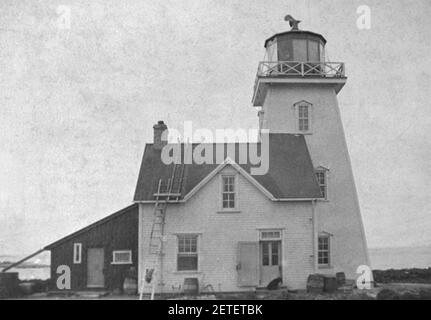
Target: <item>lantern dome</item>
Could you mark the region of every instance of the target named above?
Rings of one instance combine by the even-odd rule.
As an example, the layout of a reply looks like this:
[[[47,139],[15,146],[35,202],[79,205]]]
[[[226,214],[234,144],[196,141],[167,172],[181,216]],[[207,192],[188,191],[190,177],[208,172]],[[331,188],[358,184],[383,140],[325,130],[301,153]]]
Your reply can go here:
[[[310,31],[294,30],[285,32],[276,34],[269,38],[265,41],[266,57],[265,61],[286,61],[309,62],[325,62],[325,51],[326,39],[321,35]]]

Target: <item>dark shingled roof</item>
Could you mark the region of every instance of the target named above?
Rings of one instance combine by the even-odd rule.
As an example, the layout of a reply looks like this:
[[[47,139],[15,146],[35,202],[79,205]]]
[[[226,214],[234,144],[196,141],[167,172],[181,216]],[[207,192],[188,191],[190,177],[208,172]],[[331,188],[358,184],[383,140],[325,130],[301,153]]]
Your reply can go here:
[[[85,227],[54,242],[45,247],[44,250],[51,250],[57,247],[65,242],[93,229],[118,217],[124,214],[129,214],[133,211],[137,212],[138,206],[137,204],[133,204],[116,212],[93,223]]]
[[[320,190],[314,175],[314,169],[304,137],[300,135],[284,134],[269,134],[269,169],[266,175],[253,175],[253,178],[277,199],[308,199],[321,198]],[[134,201],[151,201],[155,199],[153,195],[157,190],[159,179],[166,181],[171,175],[173,164],[165,165],[161,160],[161,151],[154,148],[152,144],[147,144],[144,153],[135,193]],[[199,164],[193,163],[185,165],[182,189],[182,198],[187,194],[201,181],[221,164]],[[257,166],[250,164],[249,159],[247,164],[239,163],[239,153],[240,147],[250,148],[251,143],[225,144],[225,157],[227,148],[235,146],[235,159],[231,158],[243,169],[250,174],[250,169]],[[254,147],[260,150],[260,143],[254,143]],[[214,149],[223,144],[210,144]],[[193,151],[199,144],[193,144]],[[180,146],[184,149],[184,143]],[[215,150],[213,154],[215,159]]]

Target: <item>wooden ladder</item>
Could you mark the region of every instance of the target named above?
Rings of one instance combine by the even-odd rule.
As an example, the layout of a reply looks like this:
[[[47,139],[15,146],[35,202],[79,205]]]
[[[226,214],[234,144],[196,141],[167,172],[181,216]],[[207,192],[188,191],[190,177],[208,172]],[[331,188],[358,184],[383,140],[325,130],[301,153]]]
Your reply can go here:
[[[150,236],[149,247],[150,258],[149,267],[145,271],[145,280],[141,283],[140,300],[142,300],[144,286],[145,282],[151,283],[151,300],[153,300],[156,288],[158,283],[163,284],[163,275],[161,271],[163,268],[163,247],[165,222],[167,207],[169,202],[178,202],[181,196],[183,176],[184,176],[185,165],[181,163],[182,164],[174,164],[171,176],[165,185],[162,179],[159,180],[157,191],[154,195],[155,201],[153,220]]]

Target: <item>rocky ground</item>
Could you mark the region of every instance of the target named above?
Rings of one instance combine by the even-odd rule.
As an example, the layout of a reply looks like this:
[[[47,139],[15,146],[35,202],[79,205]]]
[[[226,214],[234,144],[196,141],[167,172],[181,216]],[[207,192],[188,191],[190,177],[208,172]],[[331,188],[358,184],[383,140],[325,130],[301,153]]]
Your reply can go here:
[[[308,293],[305,291],[299,291],[277,290],[271,291],[229,294],[213,294],[194,296],[187,296],[165,297],[162,299],[183,300],[431,300],[431,284],[401,283],[390,283],[386,284],[382,284],[370,290],[361,290],[355,289],[350,292],[318,293]],[[83,292],[78,293],[58,295],[54,294],[40,293],[20,297],[17,299],[58,300],[70,299],[75,300],[97,300],[101,299],[106,300],[137,300],[139,296],[133,295],[115,295],[107,293]],[[148,300],[149,296],[144,299]]]
[[[164,297],[164,299],[207,299],[248,300],[431,300],[431,268],[426,269],[412,269],[373,271],[373,274],[376,285],[373,289],[367,290],[360,290],[356,289],[346,290],[338,290],[332,293],[308,293],[305,291],[288,291],[287,289],[270,291],[263,291],[235,294],[215,294],[195,296],[186,296]],[[89,292],[83,292],[71,294],[54,294],[45,292],[49,281],[33,280],[32,292],[38,293],[22,295],[18,299],[137,299],[138,297],[134,295],[133,296],[113,294],[106,292],[101,293]]]

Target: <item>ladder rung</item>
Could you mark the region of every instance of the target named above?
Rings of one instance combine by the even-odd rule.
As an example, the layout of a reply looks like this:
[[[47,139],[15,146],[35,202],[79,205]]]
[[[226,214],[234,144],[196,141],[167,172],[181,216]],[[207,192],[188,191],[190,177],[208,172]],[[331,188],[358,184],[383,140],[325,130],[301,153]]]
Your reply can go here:
[[[157,192],[153,194],[156,199],[154,210],[154,215],[150,238],[150,253],[159,255],[163,255],[163,246],[162,242],[164,237],[164,228],[167,205],[171,201],[177,201],[181,196],[183,174],[184,172],[184,164],[175,166],[172,173],[172,177],[164,184],[161,178],[159,181]]]
[[[153,195],[157,197],[161,197],[161,196],[165,197],[170,196],[172,197],[181,196],[181,193],[154,193]]]

